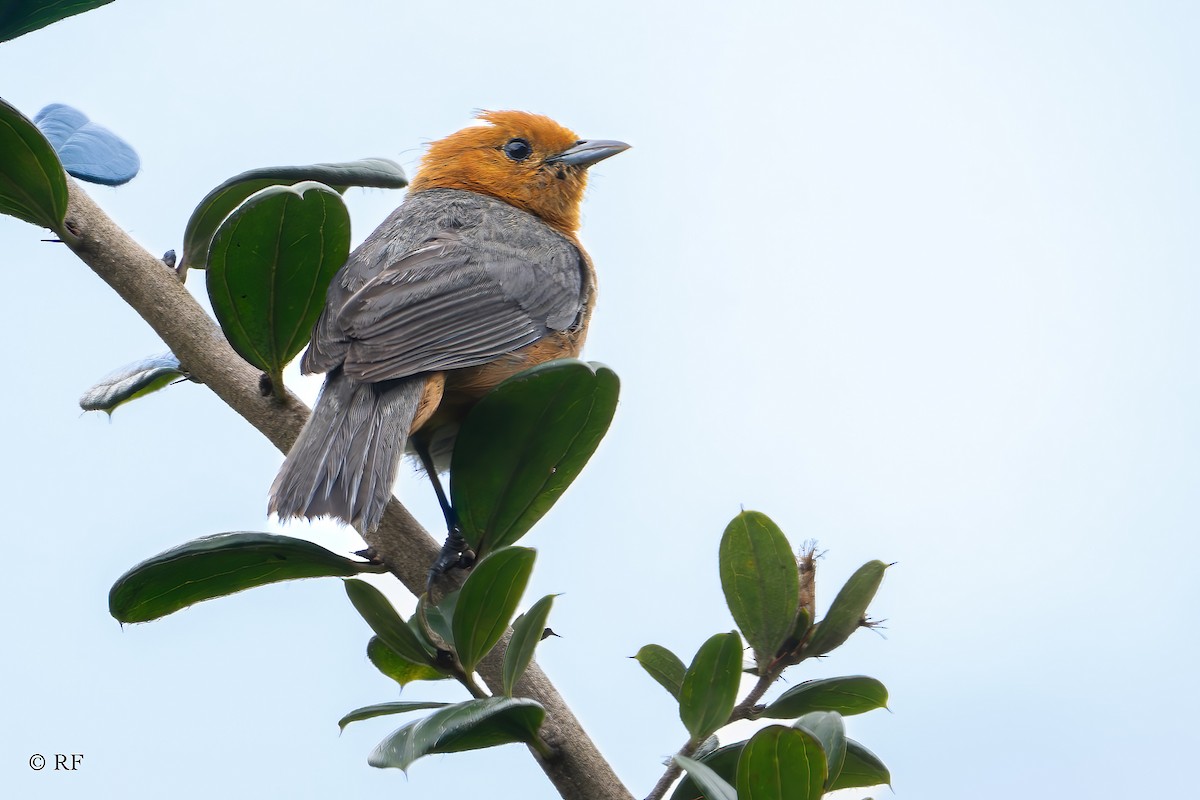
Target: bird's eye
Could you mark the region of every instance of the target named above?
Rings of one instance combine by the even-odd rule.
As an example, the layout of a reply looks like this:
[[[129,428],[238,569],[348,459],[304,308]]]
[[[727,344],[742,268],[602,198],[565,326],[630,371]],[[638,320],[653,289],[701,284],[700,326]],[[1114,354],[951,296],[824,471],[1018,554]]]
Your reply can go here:
[[[502,148],[506,155],[511,159],[518,162],[525,160],[532,154],[533,150],[531,146],[526,140],[519,138],[514,138],[507,142]]]

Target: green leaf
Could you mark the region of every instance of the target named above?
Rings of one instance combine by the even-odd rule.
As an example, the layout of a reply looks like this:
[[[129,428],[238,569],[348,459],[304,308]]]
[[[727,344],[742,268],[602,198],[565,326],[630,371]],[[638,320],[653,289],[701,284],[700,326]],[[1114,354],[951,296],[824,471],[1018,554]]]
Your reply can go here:
[[[429,651],[411,628],[406,624],[383,594],[375,587],[361,580],[346,580],[345,585],[346,594],[355,608],[379,638],[399,656],[415,663],[435,665],[434,654]]]
[[[863,622],[866,610],[880,585],[887,565],[877,560],[863,565],[855,572],[838,593],[825,617],[816,625],[804,650],[806,656],[822,655],[840,646]]]
[[[452,457],[451,494],[465,537],[480,555],[516,542],[548,511],[584,467],[607,430],[615,411],[620,386],[616,375],[605,366],[563,358],[528,369],[503,382],[473,408],[460,428]]]
[[[159,618],[201,601],[284,580],[328,576],[347,577],[366,572],[385,572],[384,566],[346,558],[308,541],[268,533],[230,532],[199,538],[159,554],[135,566],[119,578],[110,590],[109,605],[111,615],[122,623],[143,622]]]
[[[68,203],[68,192],[65,173],[57,156],[49,142],[37,127],[14,107],[0,99],[0,212],[61,233]]]
[[[765,671],[784,642],[793,631],[799,604],[799,572],[796,558],[785,535],[767,516],[758,512],[744,511],[734,518],[727,527],[721,540],[719,551],[720,577],[727,604],[739,628],[752,648],[760,671]]]
[[[391,715],[435,708],[443,708],[450,704],[442,702],[410,701],[393,702],[377,704],[359,708],[352,711],[339,720],[338,724],[340,730],[344,730],[347,725],[354,722],[386,715]]]
[[[747,742],[743,741],[723,746],[706,756],[696,759],[709,768],[723,780],[732,785],[736,780],[737,765],[741,754]],[[671,800],[712,800],[699,788],[688,774],[680,782],[671,796]]]
[[[731,785],[711,768],[702,762],[682,756],[676,755],[673,760],[687,772],[688,777],[703,792],[703,796],[709,800],[738,800],[738,795]]]
[[[513,624],[513,634],[504,655],[502,672],[503,690],[505,695],[511,696],[514,688],[532,660],[537,646],[541,641],[555,595],[547,595],[535,603],[527,612],[516,619]]]
[[[84,411],[103,411],[111,415],[116,408],[128,402],[156,391],[188,375],[181,368],[179,360],[171,353],[167,353],[146,358],[123,366],[105,376],[100,382],[88,389],[78,402]]]
[[[887,688],[879,680],[866,676],[848,676],[806,681],[790,688],[767,706],[760,716],[777,719],[793,719],[812,711],[833,711],[845,716],[860,714],[874,709],[886,707],[888,696]]]
[[[324,184],[304,182],[291,187],[271,186],[252,195],[223,221],[213,240],[207,277],[208,292],[216,317],[232,346],[244,358],[279,383],[282,369],[305,346],[323,306],[328,284],[349,255],[350,217],[341,196]]]
[[[708,737],[696,747],[691,757],[695,760],[704,761],[706,757],[713,753],[720,748],[720,741],[718,736],[714,734]]]
[[[447,679],[449,675],[426,663],[419,663],[411,661],[398,654],[377,636],[373,636],[368,643],[367,655],[372,664],[382,673],[403,686],[415,681],[426,680],[430,681]]]
[[[890,785],[890,772],[879,758],[864,746],[852,739],[847,739],[845,759],[840,773],[835,780],[830,783],[829,790],[866,787],[886,784]]]
[[[803,730],[771,725],[759,731],[747,743],[738,762],[736,785],[739,800],[818,800],[822,797],[827,772],[824,753],[819,742],[809,733]]]
[[[529,579],[536,555],[533,549],[518,547],[508,547],[494,552],[476,565],[461,588],[452,619],[453,642],[460,662],[468,675],[499,640],[511,621]]]
[[[793,630],[789,638],[793,646],[802,641],[812,625],[812,616],[808,609],[802,607],[798,609]]]
[[[672,652],[666,648],[656,644],[649,644],[642,647],[634,657],[650,675],[656,681],[678,700],[686,669],[682,661]]]
[[[701,646],[684,676],[679,695],[681,719],[695,741],[702,740],[727,723],[734,707],[740,682],[742,643],[736,631],[714,635]]]
[[[416,612],[409,621],[409,626],[431,649],[453,649],[454,643],[451,623],[459,595],[459,589],[446,594],[436,605],[428,604],[428,595],[422,594],[418,599]],[[427,624],[433,636],[424,628]],[[439,642],[434,637],[441,638]],[[424,617],[425,624],[421,624]]]
[[[794,723],[793,727],[808,731],[820,743],[825,756],[827,768],[826,789],[837,778],[842,768],[847,750],[844,721],[839,713],[828,711],[815,711],[804,715]]]
[[[9,0],[4,4],[0,19],[0,42],[4,42],[49,25],[67,17],[88,11],[106,4],[113,0]]]
[[[210,246],[218,228],[224,219],[253,194],[270,186],[288,186],[307,181],[317,181],[340,191],[352,186],[397,189],[406,186],[408,181],[401,167],[392,160],[380,158],[368,158],[350,162],[259,168],[242,173],[229,179],[208,193],[193,212],[185,228],[183,252],[180,268],[206,269]]]
[[[518,742],[533,743],[546,714],[541,704],[526,698],[493,697],[468,701],[437,710],[429,716],[400,728],[376,746],[368,758],[369,765],[380,768],[391,767],[405,770],[417,759],[427,754],[457,752]]]

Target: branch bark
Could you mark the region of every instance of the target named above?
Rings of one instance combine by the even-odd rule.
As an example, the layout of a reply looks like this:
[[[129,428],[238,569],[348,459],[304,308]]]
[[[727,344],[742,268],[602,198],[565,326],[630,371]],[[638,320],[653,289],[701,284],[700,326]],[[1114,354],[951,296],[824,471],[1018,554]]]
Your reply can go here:
[[[260,373],[233,351],[218,326],[188,292],[172,270],[130,238],[75,182],[69,179],[70,196],[66,222],[68,247],[123,298],[159,335],[188,371],[286,454],[310,413],[307,406],[288,391],[282,399],[263,396],[259,389]],[[537,700],[548,711],[541,735],[556,752],[551,759],[530,750],[563,799],[572,800],[634,800],[577,720],[555,688],[536,664],[531,664],[515,693]],[[399,501],[391,499],[379,529],[363,538],[392,572],[414,595],[423,592],[428,569],[440,547]],[[490,687],[501,686],[501,656],[508,637],[479,665],[479,674]]]

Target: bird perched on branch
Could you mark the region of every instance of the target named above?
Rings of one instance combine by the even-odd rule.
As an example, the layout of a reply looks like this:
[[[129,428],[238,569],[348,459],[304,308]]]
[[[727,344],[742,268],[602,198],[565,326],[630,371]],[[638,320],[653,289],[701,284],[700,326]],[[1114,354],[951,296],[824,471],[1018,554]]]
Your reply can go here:
[[[352,254],[330,284],[324,309],[302,360],[303,373],[328,373],[317,403],[270,489],[269,510],[282,518],[332,516],[368,532],[378,526],[406,449],[416,454],[431,477],[451,534],[434,570],[440,572],[458,563],[466,547],[437,474],[447,468],[458,426],[471,406],[504,379],[535,364],[580,354],[593,308],[597,283],[593,266],[576,237],[588,167],[629,147],[618,141],[585,140],[546,117],[515,110],[481,113],[480,122],[431,144],[403,203]]]

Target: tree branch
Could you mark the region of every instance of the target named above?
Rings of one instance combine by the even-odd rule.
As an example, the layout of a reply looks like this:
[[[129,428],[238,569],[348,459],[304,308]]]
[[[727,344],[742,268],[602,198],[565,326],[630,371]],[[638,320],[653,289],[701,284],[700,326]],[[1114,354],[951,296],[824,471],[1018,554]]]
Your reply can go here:
[[[282,398],[266,397],[259,392],[260,373],[234,352],[216,324],[190,294],[172,271],[118,227],[73,180],[68,179],[70,194],[64,242],[127,302],[159,335],[188,371],[286,454],[310,413],[306,405],[285,389]],[[517,693],[540,702],[548,712],[541,734],[555,752],[550,759],[530,750],[561,796],[569,800],[634,800],[540,668],[532,663],[517,687]],[[408,589],[418,596],[424,590],[428,568],[436,557],[440,546],[394,497],[388,504],[379,529],[363,538]],[[489,686],[501,686],[502,647],[498,647],[479,665],[479,673]]]

